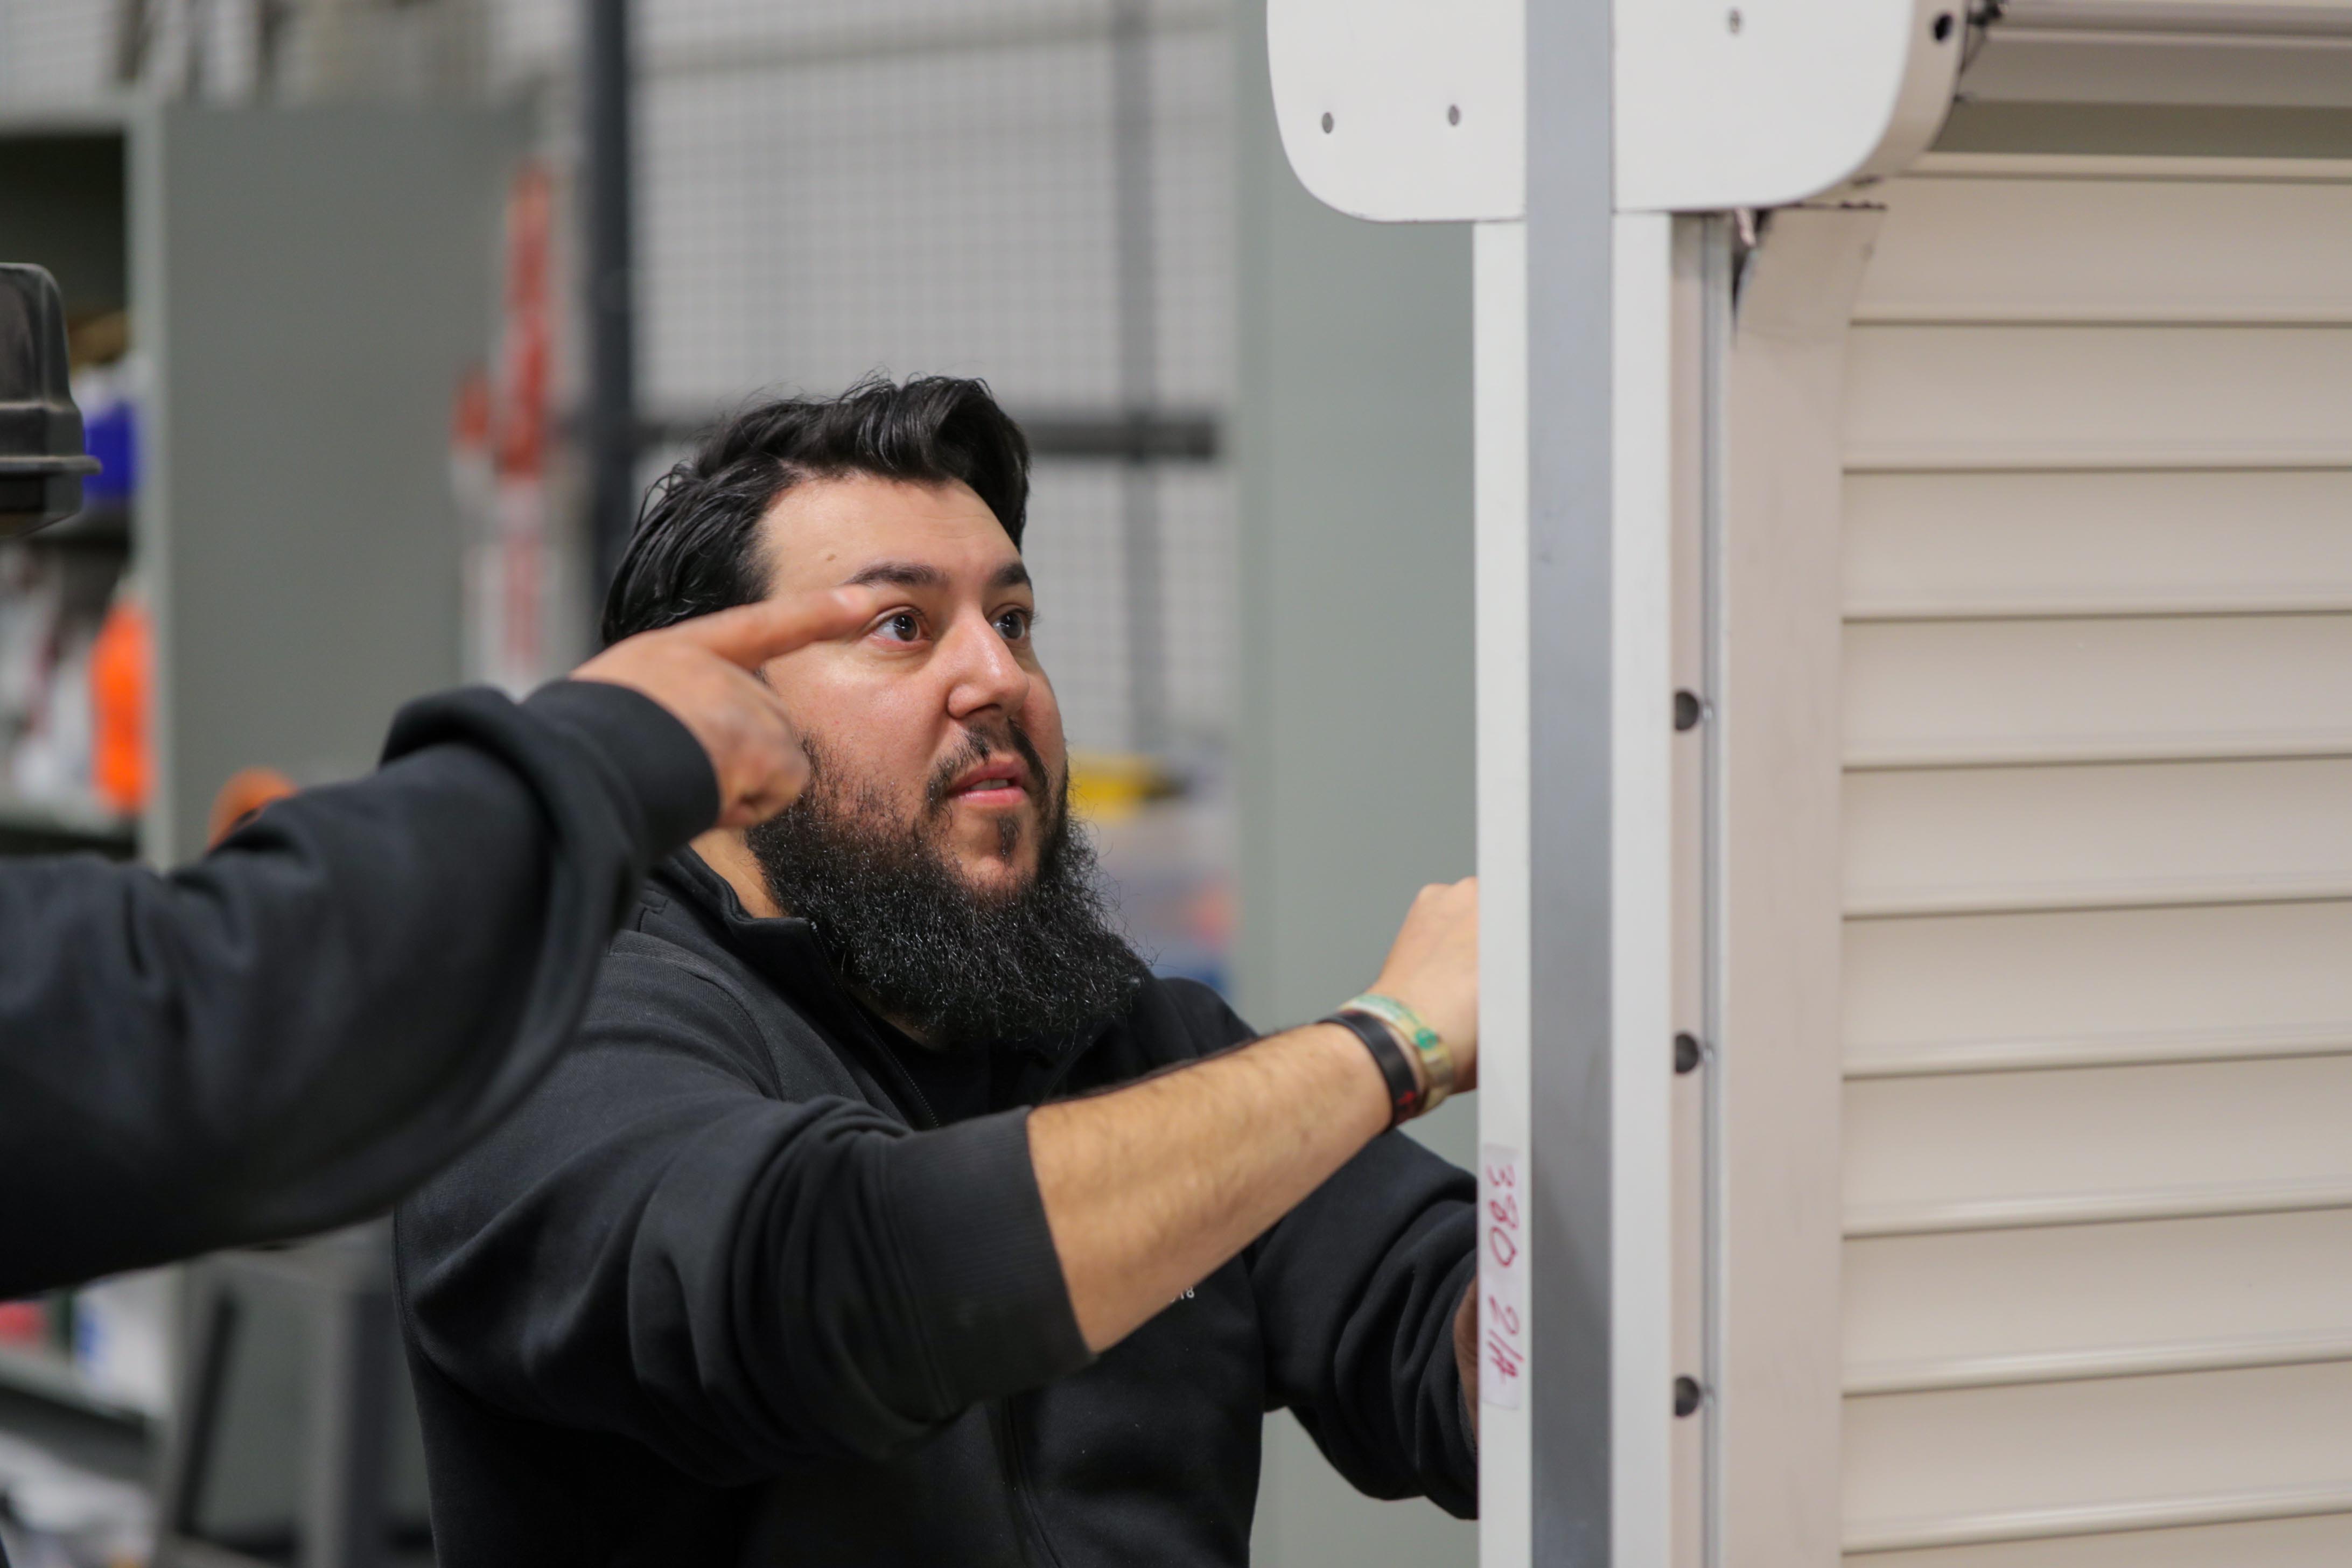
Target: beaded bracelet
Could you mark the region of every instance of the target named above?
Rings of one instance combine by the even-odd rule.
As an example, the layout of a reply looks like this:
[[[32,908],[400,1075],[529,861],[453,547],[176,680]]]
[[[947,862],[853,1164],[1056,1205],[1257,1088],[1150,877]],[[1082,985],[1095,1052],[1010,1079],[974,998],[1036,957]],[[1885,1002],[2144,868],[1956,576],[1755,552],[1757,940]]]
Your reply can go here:
[[[1421,1108],[1424,1114],[1452,1094],[1456,1076],[1454,1059],[1440,1036],[1411,1007],[1392,997],[1380,994],[1363,994],[1345,1004],[1342,1010],[1353,1009],[1370,1013],[1393,1026],[1415,1049],[1422,1063],[1426,1082]]]

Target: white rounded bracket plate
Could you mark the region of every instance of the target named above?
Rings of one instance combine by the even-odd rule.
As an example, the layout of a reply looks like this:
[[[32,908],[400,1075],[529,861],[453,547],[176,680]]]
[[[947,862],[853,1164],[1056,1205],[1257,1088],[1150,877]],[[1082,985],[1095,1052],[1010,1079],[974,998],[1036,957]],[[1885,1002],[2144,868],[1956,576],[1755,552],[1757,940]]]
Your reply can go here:
[[[1854,181],[1896,174],[1931,143],[1949,108],[1966,34],[1967,0],[1617,0],[1615,10],[1616,206],[1622,211],[1713,211],[1788,205]]]
[[[1342,212],[1379,221],[1455,221],[1517,216],[1525,202],[1525,64],[1523,0],[1267,0],[1267,46],[1277,124],[1291,165],[1311,195]]]
[[[1614,0],[1616,205],[1619,211],[1705,211],[1785,205],[1901,169],[1929,144],[1948,109],[1966,30],[1964,0]],[[1341,211],[1379,221],[1510,220],[1525,214],[1525,0],[1268,0],[1267,43],[1277,125],[1292,166],[1311,194]]]

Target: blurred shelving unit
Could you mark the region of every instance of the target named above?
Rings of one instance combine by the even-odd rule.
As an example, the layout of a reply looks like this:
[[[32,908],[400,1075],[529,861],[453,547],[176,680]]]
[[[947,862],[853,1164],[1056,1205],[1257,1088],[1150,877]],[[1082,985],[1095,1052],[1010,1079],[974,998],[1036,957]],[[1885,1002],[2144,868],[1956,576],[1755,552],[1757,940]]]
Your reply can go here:
[[[141,476],[135,502],[83,515],[30,546],[57,555],[128,558],[154,617],[153,801],[132,832],[145,858],[169,864],[198,851],[213,792],[237,766],[267,763],[307,783],[364,771],[398,702],[457,677],[458,534],[445,470],[448,407],[461,373],[489,343],[499,196],[522,131],[515,116],[451,105],[226,108],[180,102],[128,101],[37,118],[0,119],[0,251],[52,267],[75,318],[127,308],[132,327]],[[125,830],[68,807],[47,815],[0,805],[0,825],[120,847]]]
[[[91,807],[0,798],[0,855],[50,854],[92,851],[116,858],[128,858],[137,851],[136,826]]]
[[[142,1437],[152,1419],[151,1414],[99,1388],[66,1352],[56,1350],[0,1343],[0,1387],[68,1411],[106,1420]]]
[[[125,813],[106,808],[72,772],[88,772],[87,756],[37,791],[19,787],[16,749],[40,745],[56,760],[88,748],[88,725],[68,725],[64,738],[30,733],[30,721],[42,711],[89,707],[87,659],[61,656],[87,649],[130,561],[133,530],[124,450],[88,484],[89,510],[14,547],[0,578],[0,854],[51,854],[88,850],[123,859],[137,852],[137,825]],[[130,299],[128,186],[122,113],[100,108],[0,125],[0,254],[39,260],[58,278],[75,334],[76,364],[120,358]],[[91,327],[110,342],[93,342]]]
[[[399,704],[459,679],[460,529],[447,476],[448,411],[463,375],[492,343],[500,204],[526,126],[519,115],[458,103],[239,107],[139,98],[0,120],[0,256],[49,268],[77,323],[121,312],[133,357],[121,379],[136,419],[136,489],[9,549],[19,574],[45,574],[85,617],[103,614],[119,580],[134,581],[152,630],[144,728],[149,785],[143,811],[117,814],[67,779],[29,794],[0,766],[0,857],[89,851],[166,867],[201,854],[214,794],[239,768],[268,765],[307,784],[365,773]],[[0,1344],[0,1455],[37,1453],[111,1482],[164,1483],[189,1363],[176,1276],[164,1283],[52,1300],[53,1332]],[[345,1561],[317,1542],[325,1525],[297,1502],[284,1523],[286,1562]],[[107,1320],[108,1292],[144,1290],[153,1310]],[[165,1562],[211,1550],[174,1540],[182,1521],[157,1520]],[[267,1511],[280,1501],[257,1492],[203,1506]],[[299,1377],[301,1369],[248,1359],[257,1376]]]

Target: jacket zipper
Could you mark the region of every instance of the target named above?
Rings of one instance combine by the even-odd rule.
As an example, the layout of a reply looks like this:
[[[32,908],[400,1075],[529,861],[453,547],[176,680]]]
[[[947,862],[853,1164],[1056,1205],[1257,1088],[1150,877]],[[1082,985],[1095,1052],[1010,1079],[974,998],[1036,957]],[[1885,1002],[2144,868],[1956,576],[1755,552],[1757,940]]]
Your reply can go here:
[[[1020,1430],[1013,1405],[1014,1395],[1009,1395],[990,1405],[991,1421],[1006,1477],[1007,1485],[1015,1499],[1026,1536],[1050,1568],[1061,1568],[1061,1562],[1051,1543],[1039,1513],[1020,1441]]]
[[[892,1062],[900,1078],[902,1084],[911,1095],[915,1106],[922,1117],[924,1130],[939,1130],[945,1125],[921,1090],[919,1084],[893,1055]]]
[[[911,1075],[890,1048],[878,1039],[869,1040],[855,1033],[852,1037],[868,1058],[877,1061],[898,1089],[901,1090],[914,1113],[913,1121],[917,1130],[931,1131],[940,1130],[943,1124]]]

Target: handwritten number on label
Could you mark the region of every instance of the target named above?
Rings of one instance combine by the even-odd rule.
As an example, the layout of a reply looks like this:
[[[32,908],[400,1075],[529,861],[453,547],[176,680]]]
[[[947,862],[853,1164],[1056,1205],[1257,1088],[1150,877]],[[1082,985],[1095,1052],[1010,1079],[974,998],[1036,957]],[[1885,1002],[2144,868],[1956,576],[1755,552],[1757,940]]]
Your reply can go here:
[[[1480,1326],[1482,1373],[1479,1393],[1482,1403],[1514,1408],[1521,1404],[1528,1352],[1524,1291],[1525,1214],[1517,1194],[1517,1153],[1507,1145],[1486,1145],[1480,1164],[1481,1183]]]

